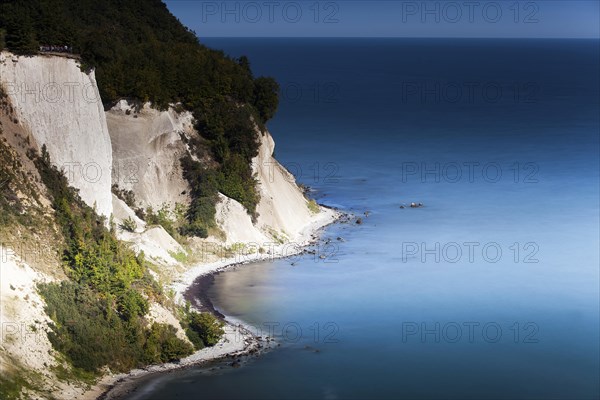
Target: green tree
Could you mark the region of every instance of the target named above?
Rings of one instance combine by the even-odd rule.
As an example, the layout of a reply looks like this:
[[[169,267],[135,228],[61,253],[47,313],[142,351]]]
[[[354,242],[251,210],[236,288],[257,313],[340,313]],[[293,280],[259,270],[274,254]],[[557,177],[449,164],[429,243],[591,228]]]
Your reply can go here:
[[[279,98],[278,99],[279,86],[273,78],[263,77],[258,77],[254,83],[254,98],[253,105],[257,110],[261,119],[265,122],[273,118],[278,106]]]
[[[218,319],[213,314],[202,312],[204,313],[191,312],[188,316],[188,328],[197,335],[205,346],[214,346],[220,339],[224,332],[223,328],[224,322]],[[194,335],[191,336],[195,338]]]
[[[191,354],[193,350],[189,344],[180,339],[176,335],[176,329],[170,325],[154,323],[148,332],[144,350],[147,363],[171,362]]]
[[[39,49],[39,45],[35,38],[34,30],[29,15],[24,13],[19,13],[7,16],[5,28],[6,32],[5,39],[6,47],[18,54],[35,54]]]

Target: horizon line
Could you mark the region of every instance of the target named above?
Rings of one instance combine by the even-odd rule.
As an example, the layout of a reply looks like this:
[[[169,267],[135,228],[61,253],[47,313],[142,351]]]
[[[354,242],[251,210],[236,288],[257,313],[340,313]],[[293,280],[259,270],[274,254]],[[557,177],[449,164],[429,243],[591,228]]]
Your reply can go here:
[[[201,36],[197,34],[195,35],[201,39],[265,39],[476,39],[474,40],[481,39],[485,40],[492,39],[509,39],[520,40],[524,39],[541,40],[600,40],[600,37],[511,37],[496,37],[498,36],[482,37],[454,36],[450,37],[438,36]]]

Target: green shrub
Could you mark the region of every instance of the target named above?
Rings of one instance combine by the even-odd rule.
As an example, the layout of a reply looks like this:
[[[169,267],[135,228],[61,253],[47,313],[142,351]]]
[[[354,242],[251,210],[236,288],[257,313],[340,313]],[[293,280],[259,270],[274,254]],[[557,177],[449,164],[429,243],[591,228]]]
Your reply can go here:
[[[119,227],[122,230],[130,232],[135,232],[136,228],[137,230],[137,225],[135,221],[130,217],[126,218],[128,219],[123,220]]]
[[[153,324],[149,330],[141,319],[125,321],[113,311],[111,297],[103,299],[86,286],[71,282],[64,282],[60,284],[52,283],[39,285],[39,290],[47,304],[46,311],[55,322],[49,337],[54,347],[65,355],[75,368],[96,373],[105,365],[117,371],[124,371],[151,363],[172,361],[191,354],[193,350],[190,345],[177,337],[175,328],[169,325]],[[131,302],[140,307],[139,299],[133,293]]]
[[[206,346],[214,346],[220,339],[224,332],[223,328],[224,322],[216,318],[213,314],[204,312],[200,313],[191,311],[187,317],[187,321],[188,329],[185,331],[188,332],[188,337],[195,345],[197,349]],[[198,347],[199,342],[197,338],[201,339],[202,347]],[[189,331],[193,332],[190,337]]]
[[[144,349],[145,356],[148,363],[159,363],[171,362],[179,359],[191,354],[193,350],[192,346],[188,343],[180,339],[176,335],[176,329],[170,325],[154,323],[148,331]]]
[[[112,309],[112,305],[109,299],[101,299],[88,286],[70,282],[63,282],[59,284],[41,284],[38,288],[46,303],[46,313],[51,316],[54,322],[53,330],[48,335],[51,342],[56,349],[67,356],[75,368],[96,372],[106,364],[119,370],[125,370],[136,365],[135,358],[130,345],[124,341],[129,335],[122,320]]]
[[[185,331],[186,333],[187,338],[191,341],[194,346],[195,350],[199,350],[204,349],[205,345],[199,334],[195,331],[188,327]]]
[[[119,199],[125,202],[131,209],[135,209],[136,207],[136,201],[134,192],[131,190],[120,189],[117,184],[112,184],[111,189],[112,193],[116,195]]]
[[[176,231],[174,226],[174,222],[171,216],[171,212],[166,205],[162,205],[164,206],[155,212],[152,207],[148,207],[145,212],[146,219],[145,220],[147,224],[152,225],[159,225],[163,227],[168,234],[175,235]]]
[[[138,217],[143,217],[147,224],[152,225],[161,225],[169,235],[179,242],[183,244],[182,236],[186,236],[186,227],[188,223],[186,216],[188,208],[181,204],[176,204],[173,211],[166,203],[161,208],[156,211],[151,207],[149,207],[141,214],[138,213]]]
[[[122,317],[127,321],[133,320],[136,317],[145,315],[149,309],[148,302],[141,294],[141,293],[133,289],[128,289],[119,295],[117,303],[118,307],[117,309]]]
[[[208,238],[208,229],[201,222],[194,222],[185,224],[181,227],[179,231],[181,235],[186,236],[190,236],[202,238]]]

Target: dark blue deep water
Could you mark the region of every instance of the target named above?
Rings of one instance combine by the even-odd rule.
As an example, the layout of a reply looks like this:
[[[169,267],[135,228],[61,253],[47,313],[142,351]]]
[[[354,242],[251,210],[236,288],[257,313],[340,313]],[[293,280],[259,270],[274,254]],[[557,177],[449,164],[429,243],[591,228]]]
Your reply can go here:
[[[148,379],[134,398],[155,399],[281,399],[412,398],[441,399],[522,399],[527,398],[588,399],[599,398],[599,42],[590,40],[229,39],[212,39],[206,43],[233,56],[249,55],[255,75],[272,75],[281,83],[282,99],[278,115],[268,126],[276,140],[276,155],[303,183],[311,186],[318,201],[355,213],[372,212],[362,225],[334,225],[324,232],[334,246],[318,248],[328,259],[303,258],[253,264],[218,275],[209,293],[217,308],[227,315],[262,329],[266,336],[271,324],[282,347],[244,363],[241,369],[191,369]],[[423,209],[399,208],[414,201],[425,203]]]

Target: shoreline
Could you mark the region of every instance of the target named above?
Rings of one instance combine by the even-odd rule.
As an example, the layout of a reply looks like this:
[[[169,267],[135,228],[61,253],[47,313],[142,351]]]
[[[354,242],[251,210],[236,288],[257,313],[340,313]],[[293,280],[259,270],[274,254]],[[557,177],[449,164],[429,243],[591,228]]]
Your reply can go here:
[[[103,400],[123,400],[141,390],[141,384],[152,377],[203,365],[207,366],[213,363],[217,363],[227,360],[233,360],[233,363],[239,363],[242,357],[256,356],[270,349],[268,342],[264,342],[252,334],[250,330],[241,325],[235,325],[228,322],[224,325],[225,334],[217,345],[200,350],[189,356],[176,362],[153,365],[143,369],[137,369],[122,374],[104,377],[95,387],[99,390],[89,394],[90,397],[83,397],[88,399]]]
[[[205,302],[193,306],[214,314],[225,322],[225,333],[220,341],[215,346],[202,349],[185,358],[175,362],[152,365],[145,368],[132,370],[126,373],[104,376],[93,386],[83,394],[82,399],[87,400],[122,400],[136,392],[143,380],[156,375],[235,358],[257,355],[272,348],[275,343],[255,336],[250,329],[238,321],[234,323],[215,309],[207,296],[193,296],[193,300]],[[181,275],[179,279],[170,285],[175,291],[175,301],[184,301],[190,299],[192,290],[197,295],[210,286],[215,274],[243,265],[268,260],[272,261],[285,258],[306,252],[307,247],[318,242],[324,228],[340,220],[347,214],[330,207],[321,205],[321,213],[298,234],[294,240],[287,243],[273,246],[273,251],[264,254],[258,253],[247,255],[245,259],[241,261],[236,257],[229,258],[210,263],[196,265]],[[293,251],[288,251],[291,244],[295,247]]]
[[[271,251],[264,253],[257,252],[243,255],[240,260],[240,255],[194,266],[182,274],[179,278],[170,285],[175,291],[175,300],[180,301],[184,300],[185,293],[194,283],[200,277],[224,271],[230,268],[256,262],[281,259],[299,254],[303,252],[305,248],[318,241],[320,232],[326,227],[341,219],[346,214],[333,208],[321,205],[321,213],[310,223],[301,230],[294,239],[282,244],[266,243],[271,245]]]

